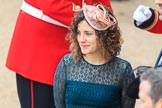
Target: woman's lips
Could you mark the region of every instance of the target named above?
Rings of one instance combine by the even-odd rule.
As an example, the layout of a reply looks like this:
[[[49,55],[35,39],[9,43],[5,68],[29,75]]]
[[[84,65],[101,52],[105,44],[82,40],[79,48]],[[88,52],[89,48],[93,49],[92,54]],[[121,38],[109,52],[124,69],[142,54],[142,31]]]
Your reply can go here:
[[[81,45],[82,48],[85,48],[89,46],[90,45]]]

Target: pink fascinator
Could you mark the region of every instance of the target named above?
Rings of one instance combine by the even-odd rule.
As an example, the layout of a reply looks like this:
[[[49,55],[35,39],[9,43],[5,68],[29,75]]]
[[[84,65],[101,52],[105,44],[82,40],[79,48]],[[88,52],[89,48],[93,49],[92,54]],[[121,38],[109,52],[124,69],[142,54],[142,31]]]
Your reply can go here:
[[[114,23],[115,25],[117,21],[116,20],[112,15],[108,14],[106,10],[103,5],[99,4],[97,6],[85,5],[83,7],[83,12],[85,17],[87,21],[94,29],[99,30],[105,30],[114,25]]]

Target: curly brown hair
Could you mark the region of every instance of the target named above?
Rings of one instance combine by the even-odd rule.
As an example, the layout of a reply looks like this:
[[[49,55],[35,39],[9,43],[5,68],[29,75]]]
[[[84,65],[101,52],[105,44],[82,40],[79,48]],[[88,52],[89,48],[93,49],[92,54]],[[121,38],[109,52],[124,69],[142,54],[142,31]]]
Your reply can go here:
[[[112,26],[105,30],[99,31],[100,30],[95,30],[96,36],[97,34],[97,39],[101,45],[103,57],[107,60],[107,59],[109,60],[118,55],[119,55],[121,48],[120,40],[121,38],[121,34],[120,29],[118,25],[118,23],[116,23],[116,24]],[[70,29],[70,33],[66,35],[68,36],[66,38],[70,43],[70,48],[72,55],[73,58],[76,63],[83,57],[83,55],[80,48],[79,44],[77,40],[78,26],[79,23],[84,20],[86,21],[85,17],[83,13],[83,11],[79,11],[81,12],[78,12],[74,18]],[[113,16],[115,19],[115,17],[109,9],[105,7],[105,8],[109,14]]]

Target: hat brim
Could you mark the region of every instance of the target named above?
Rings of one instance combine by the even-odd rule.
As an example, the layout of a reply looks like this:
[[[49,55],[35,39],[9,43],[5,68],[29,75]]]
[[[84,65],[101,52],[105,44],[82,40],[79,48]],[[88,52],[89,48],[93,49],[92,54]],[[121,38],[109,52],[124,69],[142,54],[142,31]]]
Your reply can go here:
[[[128,96],[129,97],[134,99],[138,99],[140,97],[138,95],[139,91],[140,79],[138,76],[128,87],[126,92]]]

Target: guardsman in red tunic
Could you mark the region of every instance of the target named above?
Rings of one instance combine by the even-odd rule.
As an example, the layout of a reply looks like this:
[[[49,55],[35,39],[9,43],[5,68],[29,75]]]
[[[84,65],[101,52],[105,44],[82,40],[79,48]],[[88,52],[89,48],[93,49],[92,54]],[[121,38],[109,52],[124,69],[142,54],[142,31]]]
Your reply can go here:
[[[74,15],[80,8],[82,8],[83,4],[87,4],[100,3],[107,6],[112,10],[110,0],[24,0],[22,5],[16,24],[8,55],[6,64],[7,68],[8,68],[16,73],[17,84],[19,100],[20,100],[21,108],[55,108],[54,104],[53,95],[53,78],[56,67],[63,55],[69,52],[69,45],[65,38]]]
[[[155,0],[155,4],[159,5],[160,9],[158,11],[146,6],[142,5],[138,6],[133,15],[134,22],[135,26],[141,29],[147,30],[148,31],[154,33],[162,34],[162,0]]]

